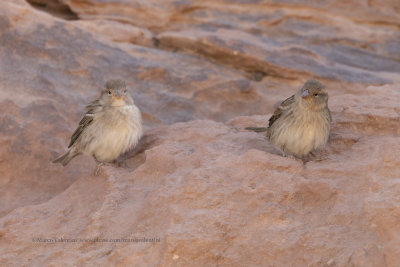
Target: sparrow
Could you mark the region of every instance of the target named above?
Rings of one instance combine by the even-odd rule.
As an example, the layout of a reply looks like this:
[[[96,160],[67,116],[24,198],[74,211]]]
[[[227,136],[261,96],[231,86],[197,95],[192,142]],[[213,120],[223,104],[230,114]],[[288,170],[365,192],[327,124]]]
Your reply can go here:
[[[55,163],[60,163],[65,166],[75,157],[81,154],[89,155],[93,157],[98,166],[106,162],[110,162],[115,160],[121,155],[137,145],[142,135],[142,122],[141,113],[129,93],[123,80],[116,79],[107,81],[101,93],[99,98],[93,101],[86,106],[86,113],[80,122],[78,127],[72,135],[67,152],[52,162]]]
[[[268,128],[263,128],[251,127],[245,128],[257,132],[266,131],[266,135],[270,142],[282,151],[284,155],[291,155],[303,159],[312,151],[323,148],[327,144],[330,132],[330,126],[332,121],[330,111],[328,107],[328,92],[325,86],[320,82],[314,79],[309,79],[298,92],[285,100],[279,105],[270,118]]]

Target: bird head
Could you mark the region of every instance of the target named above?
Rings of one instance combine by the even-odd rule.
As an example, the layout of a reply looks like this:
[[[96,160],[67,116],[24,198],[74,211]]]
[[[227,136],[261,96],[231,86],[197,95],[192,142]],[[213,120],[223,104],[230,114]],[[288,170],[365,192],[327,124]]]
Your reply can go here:
[[[311,107],[309,108],[316,109],[323,108],[327,105],[328,99],[328,93],[326,87],[320,82],[316,80],[312,79],[306,82],[300,90],[299,93],[303,102],[309,106]]]
[[[117,79],[115,80],[108,80],[106,83],[104,88],[102,92],[101,99],[105,106],[113,106],[115,107],[118,106],[132,105],[133,104],[133,100],[126,87],[125,81]]]

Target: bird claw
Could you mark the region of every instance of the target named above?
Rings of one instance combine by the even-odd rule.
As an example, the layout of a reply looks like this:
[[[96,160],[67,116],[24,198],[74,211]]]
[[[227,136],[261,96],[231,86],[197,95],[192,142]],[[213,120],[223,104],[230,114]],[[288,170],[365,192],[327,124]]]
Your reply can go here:
[[[94,172],[94,176],[98,176],[99,173],[101,169],[101,166],[105,165],[103,164],[105,163],[97,163],[96,166],[96,168]]]

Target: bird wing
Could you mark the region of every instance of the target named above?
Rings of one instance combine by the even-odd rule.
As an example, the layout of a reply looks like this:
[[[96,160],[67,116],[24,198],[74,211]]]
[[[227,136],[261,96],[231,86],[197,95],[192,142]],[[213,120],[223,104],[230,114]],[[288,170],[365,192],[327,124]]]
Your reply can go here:
[[[87,112],[86,113],[79,123],[79,125],[72,135],[71,138],[68,148],[70,148],[75,142],[86,128],[92,123],[94,116],[95,113],[101,109],[101,104],[100,106],[99,100],[95,100],[88,105],[85,108]]]
[[[332,122],[332,118],[331,113],[328,107],[326,107],[327,109],[329,120],[330,124]]]
[[[277,108],[274,112],[272,116],[270,117],[269,122],[269,127],[280,117],[283,111],[287,110],[292,103],[294,103],[295,97],[295,95],[292,95],[292,96],[283,101]]]

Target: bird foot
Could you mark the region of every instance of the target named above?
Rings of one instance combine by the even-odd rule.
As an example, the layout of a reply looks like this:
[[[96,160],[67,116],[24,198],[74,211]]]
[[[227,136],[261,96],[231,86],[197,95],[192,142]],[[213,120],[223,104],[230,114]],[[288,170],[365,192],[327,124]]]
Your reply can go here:
[[[100,163],[102,162],[96,164],[96,168],[94,172],[94,176],[98,176],[99,172],[100,174],[101,168],[104,164],[105,163]]]
[[[126,161],[124,160],[119,160],[117,159],[113,161],[113,165],[114,164],[118,167],[126,168],[128,167]]]
[[[299,159],[294,156],[289,154],[283,153],[282,152],[282,156],[287,158],[296,160]]]
[[[322,153],[317,151],[318,152],[312,151],[314,152],[310,152],[308,156],[307,155],[308,161],[318,161],[316,162],[327,160],[328,158],[326,154]]]

